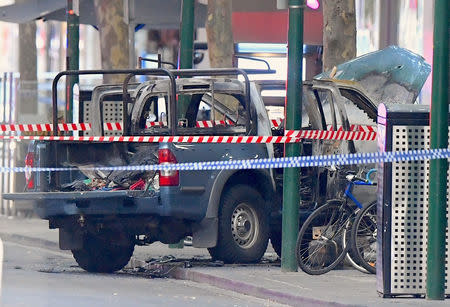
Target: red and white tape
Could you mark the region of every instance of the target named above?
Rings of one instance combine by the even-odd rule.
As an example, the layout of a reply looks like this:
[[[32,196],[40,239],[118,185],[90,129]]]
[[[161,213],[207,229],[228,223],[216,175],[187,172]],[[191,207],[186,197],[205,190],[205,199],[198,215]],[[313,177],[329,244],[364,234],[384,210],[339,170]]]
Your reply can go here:
[[[376,128],[374,126],[358,125],[350,125],[350,131],[370,132],[376,132]],[[271,119],[271,123],[272,127],[276,128],[280,126],[284,119],[283,118],[280,118],[276,119]],[[334,131],[334,129],[332,125],[328,125],[327,128],[327,130],[332,131]],[[345,129],[341,126],[338,126],[338,127],[336,131],[342,131]]]
[[[7,132],[46,132],[53,131],[53,124],[18,124],[12,125],[4,124],[0,125],[0,131]],[[91,123],[82,123],[74,124],[61,123],[57,125],[59,131],[87,131],[91,130]],[[371,132],[375,132],[375,128],[371,126],[355,125],[350,125],[350,131]],[[122,130],[122,125],[118,122],[113,123],[104,123],[104,131],[118,131]],[[214,126],[213,121],[197,121],[196,127],[201,128],[209,128]],[[216,120],[214,125],[234,125],[234,123],[230,120]],[[162,127],[166,125],[162,122],[149,122],[145,124],[148,127]],[[280,125],[283,119],[278,119],[276,120],[271,120],[273,126],[276,127]],[[333,127],[329,124],[326,129],[333,132]],[[343,131],[343,127],[339,125],[337,131]]]
[[[133,142],[148,143],[165,142],[188,143],[294,143],[299,142],[303,139],[320,140],[361,140],[372,141],[376,139],[376,132],[346,131],[301,130],[297,131],[293,130],[288,130],[285,136],[109,136],[83,136],[79,137],[73,136],[8,136],[0,135],[0,139],[7,140],[35,140],[58,141],[102,142]]]
[[[328,130],[287,130],[284,136],[303,139],[324,140],[343,140],[366,141],[373,141],[376,139],[377,133],[376,131],[348,131],[340,130],[336,131]]]
[[[376,132],[376,128],[374,126],[360,125],[350,125],[350,131],[369,132]],[[332,131],[334,131],[332,125],[328,125],[327,128],[327,130]],[[335,131],[344,131],[344,129],[342,126],[338,126],[338,129]]]
[[[79,137],[71,136],[8,136],[0,135],[0,140],[29,140],[52,141],[68,141],[91,142],[128,142],[151,143],[157,143],[161,142],[174,143],[262,143],[292,143],[299,142],[300,138],[281,136],[83,136]]]
[[[121,123],[115,122],[117,123],[104,123],[104,125],[103,126],[105,131],[118,131],[122,130],[122,126]],[[91,126],[89,123],[89,129],[87,130],[91,130]]]
[[[40,132],[53,131],[53,124],[2,124],[0,127],[0,131],[7,132],[12,132],[16,131],[27,132],[33,131],[34,132]],[[91,125],[87,123],[71,124],[64,124],[60,123],[57,128],[61,131],[85,131],[91,129]]]
[[[157,122],[150,122],[146,123],[146,128],[151,127],[164,127],[165,125],[165,123],[161,121]],[[119,123],[118,123],[119,125],[121,124]],[[120,128],[119,130],[121,130]]]
[[[280,126],[283,120],[283,118],[280,118],[276,119],[271,119],[271,123],[272,127],[277,128]]]
[[[217,120],[213,121],[197,121],[196,123],[196,127],[199,128],[208,128],[212,127],[216,125],[223,125],[221,126],[228,125],[234,125],[234,123],[230,120]]]
[[[4,124],[0,125],[0,131],[7,132],[48,132],[53,131],[53,124]],[[91,130],[91,123],[83,123],[73,124],[61,123],[57,125],[59,131],[87,131]],[[201,128],[206,128],[213,127],[216,125],[235,125],[231,120],[217,120],[215,121],[197,121],[196,127]],[[104,131],[118,131],[122,130],[122,125],[118,122],[113,123],[104,123]],[[162,127],[166,125],[162,122],[148,122],[145,127]]]

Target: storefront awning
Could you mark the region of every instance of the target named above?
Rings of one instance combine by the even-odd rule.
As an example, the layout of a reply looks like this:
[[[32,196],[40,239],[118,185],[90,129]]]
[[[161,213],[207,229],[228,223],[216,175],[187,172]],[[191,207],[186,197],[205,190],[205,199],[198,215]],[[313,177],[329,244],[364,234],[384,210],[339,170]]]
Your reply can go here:
[[[277,10],[275,0],[233,0],[232,4],[233,12],[233,34],[235,42],[281,43],[285,43],[287,38],[287,32],[288,14],[287,10]],[[182,0],[127,0],[134,2],[134,13],[133,24],[143,24],[148,29],[178,29],[180,25]],[[49,20],[66,21],[66,10],[67,0],[28,0],[23,2],[0,7],[0,21],[16,23],[23,23],[38,19]],[[304,40],[305,44],[321,45],[323,24],[322,9],[315,10],[305,9],[305,15]],[[94,6],[94,0],[80,0],[80,24],[97,25]],[[195,27],[204,27],[207,13],[207,0],[200,0],[196,2],[195,15]]]
[[[67,0],[28,0],[28,1],[0,7],[0,21],[16,23],[23,23],[38,19],[64,21],[66,21],[66,10]],[[150,1],[134,1],[134,17],[132,22],[136,24],[145,24],[147,28],[155,29],[172,28],[178,28],[180,23],[181,5],[182,0],[152,0]],[[80,0],[80,24],[97,25],[93,0]],[[195,18],[196,20],[196,26],[204,26],[206,15],[206,5],[202,4],[196,4]]]
[[[0,7],[0,21],[15,23],[25,23],[39,18],[49,13],[62,8],[66,8],[67,0],[30,0],[22,3],[17,3]]]

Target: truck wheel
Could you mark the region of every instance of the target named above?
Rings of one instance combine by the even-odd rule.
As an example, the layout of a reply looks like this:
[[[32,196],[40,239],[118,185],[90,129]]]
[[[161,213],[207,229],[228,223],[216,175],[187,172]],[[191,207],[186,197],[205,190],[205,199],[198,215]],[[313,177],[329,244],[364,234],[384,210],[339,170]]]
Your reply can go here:
[[[131,238],[125,242],[123,242],[123,238],[121,244],[115,244],[115,240],[118,236],[111,235],[103,236],[96,234],[89,234],[84,237],[83,248],[78,250],[72,250],[73,256],[80,267],[89,272],[110,273],[121,269],[129,262],[134,250],[134,242]]]
[[[270,234],[270,240],[273,248],[280,259],[281,257],[281,252],[282,246],[281,248],[282,240],[282,235],[280,231],[273,230]]]
[[[246,185],[236,185],[229,189],[223,196],[219,213],[219,224],[217,245],[213,248],[208,249],[212,257],[223,261],[226,263],[251,263],[258,262],[266,251],[269,237],[269,211],[264,200],[256,190]]]

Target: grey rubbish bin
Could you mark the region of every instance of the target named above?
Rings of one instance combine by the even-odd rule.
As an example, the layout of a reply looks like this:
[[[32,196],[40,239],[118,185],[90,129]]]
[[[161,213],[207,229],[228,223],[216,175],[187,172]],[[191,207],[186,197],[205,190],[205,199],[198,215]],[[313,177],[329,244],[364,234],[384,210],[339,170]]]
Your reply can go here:
[[[379,163],[378,176],[377,238],[378,242],[377,259],[377,291],[384,297],[390,297],[402,295],[424,296],[426,292],[427,237],[428,192],[429,160],[422,161]],[[380,151],[402,151],[429,148],[429,106],[419,105],[398,105],[388,106],[381,104],[378,111],[378,131],[379,135],[378,144]],[[448,279],[450,271],[449,252],[450,240],[449,231],[447,228],[446,281],[446,295],[450,294]]]

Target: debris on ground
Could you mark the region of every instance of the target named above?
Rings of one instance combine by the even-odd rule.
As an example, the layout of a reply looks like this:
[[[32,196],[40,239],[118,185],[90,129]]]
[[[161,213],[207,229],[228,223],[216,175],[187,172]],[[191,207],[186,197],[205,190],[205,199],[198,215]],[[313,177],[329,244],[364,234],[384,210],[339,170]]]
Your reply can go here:
[[[210,267],[236,267],[259,266],[279,266],[280,260],[275,253],[266,253],[259,264],[254,263],[250,264],[226,264],[222,261],[218,260],[214,260],[208,257],[202,256],[196,256],[188,258],[178,258],[172,255],[167,255],[159,257],[153,257],[145,261],[132,257],[130,261],[123,270],[125,273],[136,274],[152,278],[163,278],[168,277],[173,270],[177,268]]]

